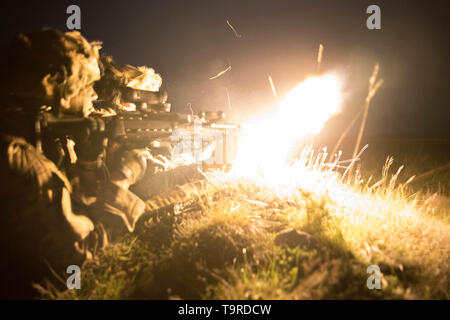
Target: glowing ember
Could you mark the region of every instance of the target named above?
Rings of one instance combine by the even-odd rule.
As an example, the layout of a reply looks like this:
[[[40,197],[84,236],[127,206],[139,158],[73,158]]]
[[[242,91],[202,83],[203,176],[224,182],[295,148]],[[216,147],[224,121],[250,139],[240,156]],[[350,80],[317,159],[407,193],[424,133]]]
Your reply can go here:
[[[286,170],[289,158],[296,145],[306,138],[319,132],[327,120],[340,111],[341,89],[338,81],[334,76],[326,75],[325,76],[309,78],[292,89],[280,103],[277,108],[268,114],[248,123],[243,126],[243,136],[239,144],[237,155],[233,165],[232,175],[255,179],[263,178],[265,183],[276,184],[280,183],[284,184],[291,180],[292,170]]]
[[[127,86],[136,89],[158,92],[162,83],[162,79],[160,75],[156,73],[154,69],[145,66],[141,66],[136,69],[142,73],[127,84]]]

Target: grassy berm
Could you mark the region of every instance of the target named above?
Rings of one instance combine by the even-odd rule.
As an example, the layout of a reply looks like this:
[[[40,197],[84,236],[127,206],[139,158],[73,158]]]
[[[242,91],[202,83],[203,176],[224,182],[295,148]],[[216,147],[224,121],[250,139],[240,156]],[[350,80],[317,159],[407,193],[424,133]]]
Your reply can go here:
[[[380,184],[355,182],[343,184],[343,197],[339,191],[298,188],[293,193],[281,195],[268,186],[243,179],[228,179],[220,175],[210,180],[202,191],[181,206],[160,212],[159,218],[143,218],[136,231],[111,245],[90,262],[82,266],[81,290],[58,290],[66,281],[52,280],[42,284],[47,291],[42,298],[59,299],[450,299],[450,219],[448,198],[442,194],[411,191],[394,175],[385,170]],[[381,269],[381,289],[369,289],[366,284],[369,277],[367,269],[372,264]]]

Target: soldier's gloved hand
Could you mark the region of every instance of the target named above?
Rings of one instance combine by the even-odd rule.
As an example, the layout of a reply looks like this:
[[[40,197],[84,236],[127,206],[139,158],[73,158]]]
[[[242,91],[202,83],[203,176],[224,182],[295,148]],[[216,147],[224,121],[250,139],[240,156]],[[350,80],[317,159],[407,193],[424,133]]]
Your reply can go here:
[[[150,173],[155,173],[161,171],[167,170],[170,166],[170,161],[165,157],[163,155],[159,155],[155,156],[150,155],[148,159],[148,164],[147,162],[148,167],[147,172]]]
[[[144,176],[147,169],[147,160],[151,157],[150,152],[146,149],[135,149],[131,150],[127,150],[121,155],[118,167],[113,171],[120,172],[127,181],[127,185],[131,185],[135,183]]]
[[[79,159],[85,161],[95,161],[98,157],[103,151],[104,147],[105,131],[105,125],[104,121],[100,118],[86,118],[87,126],[78,133],[75,137],[75,151]]]

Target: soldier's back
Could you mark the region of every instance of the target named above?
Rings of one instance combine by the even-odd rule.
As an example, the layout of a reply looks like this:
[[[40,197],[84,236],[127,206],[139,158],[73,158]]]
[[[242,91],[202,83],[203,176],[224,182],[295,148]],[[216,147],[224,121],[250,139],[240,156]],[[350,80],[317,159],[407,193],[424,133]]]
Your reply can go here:
[[[0,134],[0,173],[2,178],[0,182],[0,253],[2,262],[0,268],[0,298],[8,299],[15,298],[31,298],[37,295],[31,284],[34,281],[40,281],[42,277],[50,275],[50,267],[59,272],[68,263],[74,263],[79,262],[71,249],[76,239],[62,212],[62,191],[67,182],[61,172],[57,170],[54,164],[22,138],[8,135]]]

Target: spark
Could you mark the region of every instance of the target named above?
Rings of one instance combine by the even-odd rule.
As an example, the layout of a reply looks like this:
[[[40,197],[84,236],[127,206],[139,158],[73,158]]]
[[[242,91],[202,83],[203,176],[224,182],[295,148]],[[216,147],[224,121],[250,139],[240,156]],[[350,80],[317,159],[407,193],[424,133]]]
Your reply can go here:
[[[224,70],[220,72],[216,75],[210,78],[209,79],[209,80],[213,80],[218,78],[227,72],[231,70],[231,65],[229,66]]]
[[[320,44],[319,47],[317,59],[317,71],[320,72],[320,68],[322,60],[323,52],[323,48],[324,48],[322,44]]]
[[[242,38],[242,35],[238,33],[236,29],[233,27],[229,21],[230,20],[226,20],[227,24],[231,29],[234,33],[237,38]]]
[[[269,75],[268,77],[271,87],[274,98],[275,97],[277,96],[276,90],[271,76]]]

